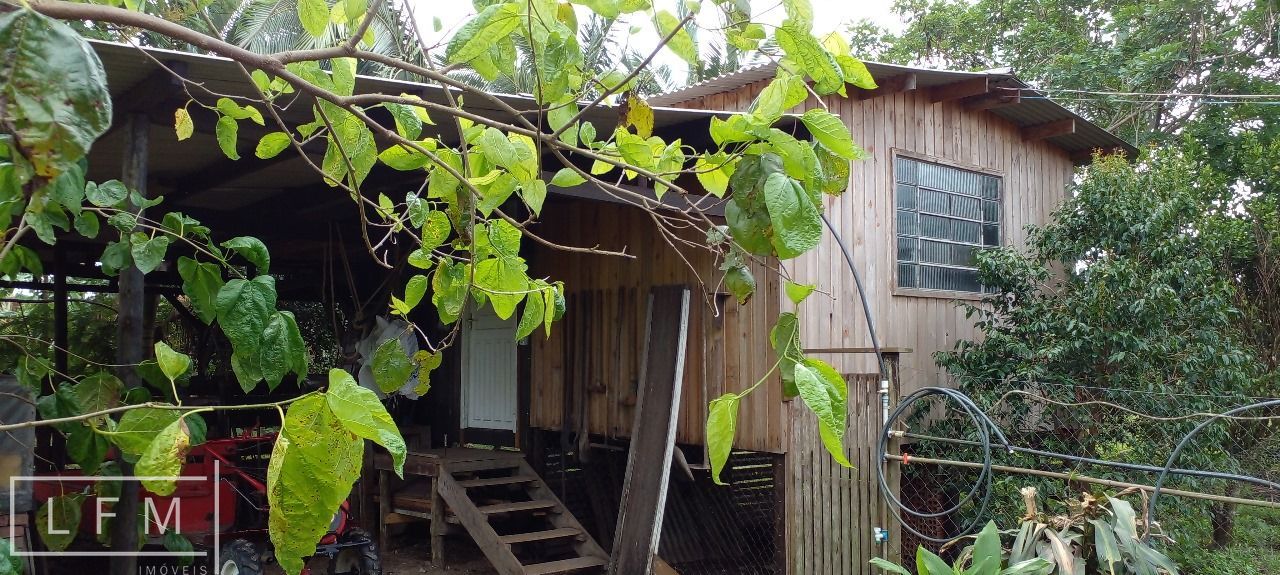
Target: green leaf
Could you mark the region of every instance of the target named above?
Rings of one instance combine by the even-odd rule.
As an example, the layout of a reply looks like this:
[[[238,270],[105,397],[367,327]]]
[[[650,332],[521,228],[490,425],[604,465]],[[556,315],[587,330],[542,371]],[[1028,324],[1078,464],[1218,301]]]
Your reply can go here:
[[[760,93],[754,102],[751,109],[754,116],[758,118],[760,123],[766,126],[774,123],[785,113],[792,108],[804,102],[809,94],[802,77],[788,73],[784,73],[773,79]]]
[[[822,224],[818,211],[798,183],[783,174],[775,173],[769,175],[764,188],[764,199],[774,231],[771,241],[780,259],[788,259],[796,257],[817,246],[822,237]]]
[[[81,468],[82,474],[91,475],[95,473],[103,461],[111,445],[109,440],[87,425],[77,425],[67,437],[66,444],[67,453]]]
[[[545,299],[538,294],[533,294],[525,298],[523,311],[517,327],[515,338],[517,341],[525,338],[532,334],[539,326],[543,324],[545,317]]]
[[[468,265],[442,260],[432,278],[432,301],[437,310],[441,322],[447,325],[457,321],[462,311],[467,295]]]
[[[521,197],[535,217],[539,216],[547,195],[547,183],[538,179],[534,179],[522,184],[519,190]]]
[[[552,130],[559,130],[566,125],[577,116],[579,110],[577,102],[573,100],[558,104],[547,111],[547,122]],[[575,126],[564,130],[559,137],[561,141],[571,146],[577,146],[579,141],[579,134],[580,128]]]
[[[96,238],[100,230],[100,221],[96,214],[87,211],[83,211],[74,219],[74,227],[76,231],[86,238],[91,239]]]
[[[326,0],[297,0],[297,10],[299,19],[305,31],[313,37],[323,37],[329,23],[329,8]]]
[[[114,408],[119,406],[125,390],[123,383],[113,375],[104,371],[100,371],[92,375],[85,377],[70,388],[74,403],[83,413],[96,412]],[[98,419],[99,423],[106,416],[102,416]]]
[[[917,567],[918,575],[951,575],[956,572],[941,558],[923,546],[917,548]]]
[[[194,132],[194,124],[191,115],[185,107],[175,109],[175,132],[178,141],[182,141],[191,137]]]
[[[68,25],[29,9],[16,9],[0,15],[0,101],[7,102],[0,110],[0,123],[15,141],[21,142],[21,152],[35,174],[52,179],[85,157],[94,141],[110,127],[112,115],[112,101],[103,67],[96,53],[75,30]]]
[[[1000,575],[1048,575],[1054,571],[1055,566],[1044,558],[1037,557],[1032,559],[1019,562],[1012,565],[1000,572]]]
[[[324,395],[309,395],[289,406],[280,435],[275,444],[267,469],[267,493],[270,512],[268,523],[270,538],[274,544],[277,561],[286,573],[300,573],[304,567],[303,558],[315,554],[317,541],[328,531],[333,515],[350,493],[353,483],[359,476],[363,452],[363,440],[350,432],[339,418],[333,414]]]
[[[433,250],[446,242],[450,234],[451,226],[447,216],[443,211],[433,210],[426,214],[425,221],[422,230],[422,240],[423,244],[422,248],[426,250]]]
[[[572,187],[586,182],[586,178],[582,176],[575,170],[566,167],[558,170],[551,180],[550,185],[560,187]]]
[[[788,280],[784,282],[786,293],[788,297],[794,304],[798,305],[804,301],[817,287],[813,285],[795,283]]]
[[[356,68],[356,59],[348,57],[343,57],[339,58],[332,58],[330,61],[335,93],[341,96],[350,96],[354,91]]]
[[[238,137],[238,124],[236,120],[228,116],[220,116],[215,127],[215,133],[216,139],[221,150],[227,158],[234,160],[239,160],[239,155],[236,149],[236,145]]]
[[[78,495],[62,495],[50,497],[38,510],[36,516],[36,524],[41,540],[50,551],[60,552],[66,550],[74,540],[78,532],[81,519],[81,506],[82,497]]]
[[[880,558],[874,558],[870,560],[870,564],[886,572],[893,573],[900,575],[912,575],[912,573],[901,566]]]
[[[181,474],[181,470],[191,445],[191,438],[189,430],[183,418],[179,418],[161,430],[153,439],[138,461],[135,468],[137,475],[150,477],[141,481],[142,486],[156,495],[165,496],[172,495],[176,489],[176,478]]]
[[[826,52],[809,31],[796,23],[788,20],[784,22],[775,32],[775,39],[786,55],[797,63],[800,68],[815,81],[814,89],[820,96],[844,89],[844,78],[832,56]]]
[[[725,284],[739,305],[745,305],[753,295],[756,288],[756,282],[748,266],[740,262],[725,269]]]
[[[166,551],[173,553],[188,554],[175,557],[176,563],[180,566],[188,566],[193,564],[195,557],[189,554],[194,551],[194,547],[191,541],[187,537],[172,529],[166,529],[162,539],[162,543]]]
[[[124,453],[136,457],[141,456],[149,447],[154,437],[167,427],[177,421],[182,413],[178,410],[147,407],[141,407],[125,412],[115,430],[107,434],[112,442]]]
[[[658,30],[659,38],[664,38],[673,31],[679,29],[665,46],[691,66],[700,68],[700,61],[696,44],[686,29],[682,27],[679,19],[668,11],[660,10],[655,13],[654,24]]]
[[[437,166],[431,172],[428,183],[428,197],[432,198],[449,199],[456,197],[458,188],[461,182],[446,170]],[[463,169],[461,156],[451,148],[442,148],[437,155],[442,163],[461,173]]]
[[[727,159],[722,153],[712,154],[708,153],[698,157],[694,169],[697,178],[706,191],[718,197],[723,197],[729,185],[732,166],[727,163]]]
[[[814,412],[820,422],[832,430],[843,429],[832,406],[827,387],[822,378],[814,369],[804,363],[796,363],[794,367],[794,380],[800,396],[808,407]]]
[[[522,3],[513,2],[488,5],[475,17],[469,20],[461,26],[448,43],[445,54],[449,63],[467,62],[487,52],[490,46],[512,34],[521,24]]]
[[[1094,526],[1095,552],[1100,567],[1104,567],[1109,575],[1117,575],[1117,567],[1122,564],[1123,558],[1117,545],[1115,534],[1109,524],[1099,519],[1093,519],[1088,522]]]
[[[398,338],[393,338],[385,341],[377,347],[373,357],[372,370],[375,382],[383,393],[393,393],[405,385],[412,375],[414,367]]]
[[[740,396],[732,393],[727,393],[710,402],[706,426],[707,448],[713,482],[718,485],[725,485],[720,479],[720,475],[729,456],[734,442],[740,401]]]
[[[813,9],[809,0],[783,0],[783,4],[787,18],[798,27],[807,31],[812,28],[814,16]]]
[[[994,521],[988,521],[977,536],[972,550],[973,554],[972,563],[976,566],[984,569],[971,571],[972,575],[997,575],[1002,561],[1003,550],[999,531]]]
[[[395,103],[384,103],[383,106],[392,114],[398,134],[408,140],[416,140],[421,136],[423,121],[415,111],[415,109],[422,110],[425,115],[426,111],[411,105]],[[402,94],[402,97],[408,97],[408,94]]]
[[[799,338],[799,325],[797,316],[791,312],[781,313],[770,333],[770,342],[779,358],[780,375],[784,385],[784,392],[789,398],[798,395],[794,381],[794,365],[804,360]]]
[[[528,286],[526,273],[511,258],[489,258],[475,265],[474,285],[486,295],[492,304],[495,314],[501,319],[507,319],[511,317],[519,303],[524,297]]]
[[[183,281],[182,290],[189,300],[196,315],[207,324],[211,324],[216,317],[216,296],[224,284],[219,267],[211,263],[202,263],[183,255],[178,261],[178,271]]]
[[[380,161],[393,169],[400,171],[410,171],[422,169],[431,164],[431,160],[425,155],[415,150],[397,144],[386,149],[378,155]]]
[[[256,359],[258,352],[256,348],[266,325],[275,309],[276,295],[274,280],[271,276],[259,276],[253,280],[235,279],[228,282],[219,289],[215,302],[218,321],[224,333],[238,351],[242,349]],[[242,380],[242,384],[249,383]]]
[[[801,117],[802,121],[814,137],[826,148],[839,157],[852,161],[861,157],[853,141],[848,128],[839,117],[824,110],[816,109],[807,110]]]
[[[289,147],[292,142],[290,135],[284,132],[276,131],[264,135],[258,142],[255,152],[256,157],[263,159],[268,159],[273,158]]]
[[[172,382],[174,382],[191,368],[191,358],[185,354],[175,351],[163,341],[157,341],[154,345],[154,350],[157,363],[159,367],[166,377]]]
[[[372,391],[358,385],[348,372],[336,368],[329,371],[329,386],[325,396],[330,410],[347,430],[359,437],[373,441],[384,447],[391,455],[396,473],[403,478],[403,465],[407,450],[406,445],[394,421],[383,405]]]
[[[301,379],[307,375],[307,365],[306,348],[292,312],[276,312],[271,315],[262,333],[258,366],[261,376],[267,383],[269,389],[274,390],[287,372],[293,372]]]
[[[150,273],[156,269],[163,263],[168,246],[171,241],[169,235],[158,235],[154,237],[148,237],[146,233],[136,232],[130,236],[131,244],[130,253],[137,268],[144,274]]]
[[[270,255],[268,250],[261,240],[251,236],[239,236],[223,242],[220,246],[234,251],[254,265],[259,275],[268,273],[270,265]]]
[[[417,306],[425,294],[428,284],[427,278],[422,275],[415,275],[409,279],[406,285],[404,301],[412,308]]]
[[[112,207],[117,205],[124,201],[128,196],[128,190],[123,183],[117,180],[108,180],[108,181],[96,184],[91,183],[86,186],[86,197],[89,202],[99,207]]]

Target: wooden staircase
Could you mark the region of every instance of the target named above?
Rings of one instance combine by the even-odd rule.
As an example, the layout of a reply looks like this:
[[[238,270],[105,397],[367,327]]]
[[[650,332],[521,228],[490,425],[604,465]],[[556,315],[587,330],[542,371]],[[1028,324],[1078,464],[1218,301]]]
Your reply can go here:
[[[522,457],[469,461],[443,466],[438,479],[438,493],[500,575],[547,575],[565,573],[601,573],[610,557],[591,537]]]

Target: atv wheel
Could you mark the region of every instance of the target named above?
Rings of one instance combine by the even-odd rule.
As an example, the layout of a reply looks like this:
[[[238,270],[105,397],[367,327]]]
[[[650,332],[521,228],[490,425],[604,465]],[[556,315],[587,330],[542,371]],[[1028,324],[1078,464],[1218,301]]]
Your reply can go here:
[[[341,536],[341,542],[350,543],[362,542],[360,546],[346,548],[339,552],[335,559],[334,572],[338,574],[357,575],[381,575],[381,564],[379,551],[373,537],[363,529],[353,527]]]
[[[235,539],[223,545],[220,552],[217,575],[263,575],[263,571],[260,554],[256,546],[251,542],[244,539]]]

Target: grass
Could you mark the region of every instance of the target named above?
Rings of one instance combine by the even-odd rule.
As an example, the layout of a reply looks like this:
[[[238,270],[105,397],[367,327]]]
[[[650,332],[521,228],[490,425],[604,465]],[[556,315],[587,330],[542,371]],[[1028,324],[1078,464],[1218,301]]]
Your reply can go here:
[[[1280,509],[1240,506],[1236,518],[1234,543],[1227,549],[1211,551],[1206,548],[1211,538],[1207,513],[1202,521],[1189,522],[1180,521],[1184,528],[1174,535],[1179,542],[1170,549],[1170,556],[1177,562],[1184,575],[1234,575],[1239,574],[1280,575]]]

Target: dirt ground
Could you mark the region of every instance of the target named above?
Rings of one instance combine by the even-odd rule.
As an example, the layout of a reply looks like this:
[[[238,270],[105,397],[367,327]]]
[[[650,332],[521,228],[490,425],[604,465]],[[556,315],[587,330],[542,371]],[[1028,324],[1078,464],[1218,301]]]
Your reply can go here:
[[[434,575],[447,573],[451,575],[491,575],[495,573],[481,552],[468,538],[459,536],[446,537],[444,549],[445,565],[440,567],[433,567],[430,562],[430,550],[426,533],[417,534],[410,532],[390,540],[390,552],[384,551],[382,561],[383,575]],[[312,570],[317,574],[325,571]]]

